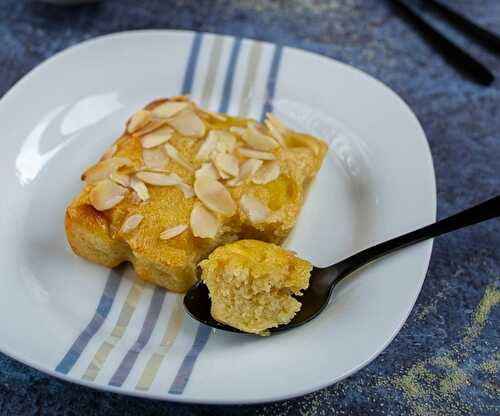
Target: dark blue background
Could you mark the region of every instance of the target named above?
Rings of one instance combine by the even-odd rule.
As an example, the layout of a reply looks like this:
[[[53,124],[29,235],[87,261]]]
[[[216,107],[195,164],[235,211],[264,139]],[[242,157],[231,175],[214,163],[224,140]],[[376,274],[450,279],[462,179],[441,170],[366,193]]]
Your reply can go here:
[[[393,88],[415,111],[427,134],[436,168],[439,217],[445,216],[500,192],[500,80],[488,88],[475,85],[455,73],[418,35],[393,13],[386,1],[380,0],[143,0],[107,0],[95,5],[66,8],[53,7],[32,1],[0,0],[0,94],[4,93],[22,76],[39,63],[62,49],[98,35],[130,29],[157,28],[191,29],[249,37],[309,49],[348,63],[369,73]],[[54,379],[0,354],[0,413],[7,415],[21,414],[150,415],[230,415],[235,413],[273,415],[426,414],[491,415],[499,413],[500,403],[499,369],[500,361],[498,324],[500,316],[500,223],[495,220],[438,239],[435,243],[429,272],[416,306],[401,332],[383,354],[365,369],[341,383],[298,399],[273,404],[237,407],[193,406],[151,401],[96,391]],[[500,32],[500,2],[496,0],[456,0],[448,2],[478,22]],[[413,1],[427,17],[491,68],[500,77],[500,58],[486,52],[448,28],[417,1]]]

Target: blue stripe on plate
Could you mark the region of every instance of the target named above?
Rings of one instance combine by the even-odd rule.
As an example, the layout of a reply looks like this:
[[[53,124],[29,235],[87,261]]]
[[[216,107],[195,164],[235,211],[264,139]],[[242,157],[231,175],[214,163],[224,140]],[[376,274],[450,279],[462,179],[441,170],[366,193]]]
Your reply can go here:
[[[201,48],[203,37],[202,33],[196,33],[193,40],[190,54],[185,72],[184,78],[181,91],[181,94],[190,94],[192,87],[194,78],[195,70],[199,56],[199,53]]]
[[[234,40],[224,83],[222,96],[218,111],[222,113],[227,112],[231,95],[233,84],[235,70],[241,47],[241,39],[239,38],[234,39]]]
[[[170,394],[182,394],[189,379],[196,361],[199,355],[204,348],[210,336],[211,328],[202,324],[200,324],[198,328],[194,342],[191,348],[185,357],[180,368],[177,373],[169,391]]]
[[[138,357],[140,353],[147,343],[148,343],[158,319],[165,296],[165,290],[157,286],[154,291],[147,313],[144,323],[138,338],[134,344],[129,350],[121,362],[118,368],[110,380],[109,385],[115,386],[119,386],[123,385]]]
[[[74,342],[69,350],[54,370],[63,374],[68,374],[71,370],[92,338],[101,327],[110,311],[121,281],[121,277],[126,269],[123,265],[110,271],[105,287],[100,299],[96,310],[91,321]]]
[[[200,323],[193,344],[184,359],[175,377],[169,390],[169,394],[182,394],[188,382],[198,357],[207,343],[212,329]],[[235,37],[233,44],[225,77],[222,96],[219,108],[219,112],[226,112],[228,107],[231,96],[235,71],[241,47],[241,39]]]
[[[275,93],[276,83],[278,78],[278,74],[282,56],[282,51],[283,49],[281,45],[275,45],[274,53],[268,77],[267,84],[267,94],[263,109],[261,115],[261,120],[264,120],[267,113],[273,111],[273,101]]]

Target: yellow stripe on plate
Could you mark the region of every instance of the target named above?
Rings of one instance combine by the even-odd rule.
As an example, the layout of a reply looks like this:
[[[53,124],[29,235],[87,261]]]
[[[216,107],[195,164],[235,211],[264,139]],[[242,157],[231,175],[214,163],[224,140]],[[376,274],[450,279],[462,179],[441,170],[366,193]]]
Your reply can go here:
[[[129,324],[143,291],[145,284],[144,282],[136,279],[133,283],[122,308],[115,326],[113,330],[106,340],[101,345],[95,354],[91,362],[82,377],[82,379],[89,381],[94,381],[102,368],[114,347],[120,340]]]
[[[152,354],[147,363],[136,386],[137,391],[138,390],[148,391],[157,374],[162,362],[172,346],[181,328],[185,314],[182,301],[182,296],[178,295],[168,322],[166,330],[161,342],[159,349]]]

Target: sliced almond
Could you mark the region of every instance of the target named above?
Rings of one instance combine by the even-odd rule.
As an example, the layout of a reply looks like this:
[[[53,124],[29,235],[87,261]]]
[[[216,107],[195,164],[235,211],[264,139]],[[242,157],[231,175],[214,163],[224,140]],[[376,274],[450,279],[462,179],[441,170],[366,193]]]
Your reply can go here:
[[[173,134],[173,130],[169,127],[163,127],[145,135],[141,139],[141,144],[143,148],[147,149],[156,147],[170,140]]]
[[[205,135],[205,125],[198,115],[194,113],[191,109],[187,109],[177,114],[173,117],[168,120],[168,123],[176,130],[181,134],[185,136],[200,138]]]
[[[130,188],[132,188],[141,201],[147,201],[149,198],[149,193],[147,187],[144,182],[143,182],[135,177],[131,178]]]
[[[206,177],[200,177],[194,181],[194,190],[196,195],[205,206],[215,212],[229,217],[235,214],[236,209],[236,205],[229,191],[219,182]]]
[[[147,184],[158,186],[172,186],[179,185],[181,182],[180,178],[174,174],[167,174],[156,172],[144,171],[140,171],[136,173],[136,177],[140,180]]]
[[[237,141],[234,135],[226,131],[222,130],[212,130],[213,134],[216,138],[216,149],[215,149],[217,153],[232,153],[236,147]]]
[[[154,119],[144,127],[139,130],[135,131],[133,134],[134,137],[140,137],[152,132],[162,127],[166,124],[166,120],[154,120]]]
[[[205,161],[209,161],[211,158],[212,153],[214,152],[216,148],[217,140],[216,136],[210,131],[207,137],[200,147],[195,158],[197,160]]]
[[[140,110],[132,116],[128,124],[128,125],[127,129],[128,133],[133,133],[137,131],[147,125],[152,119],[152,115],[150,111],[146,110]]]
[[[190,218],[190,224],[193,235],[197,237],[204,238],[214,238],[217,234],[221,224],[217,216],[204,207],[201,203],[196,203],[193,208]]]
[[[277,142],[271,137],[265,134],[259,130],[256,124],[252,124],[245,131],[241,137],[252,149],[263,151],[271,151],[279,146]]]
[[[190,103],[186,101],[182,101],[178,102],[174,101],[168,101],[156,107],[152,110],[152,115],[156,118],[162,118],[167,119],[174,116],[179,113],[183,110],[187,109],[190,105]]]
[[[291,130],[277,117],[273,114],[271,113],[267,113],[266,116],[266,121],[267,121],[274,126],[273,127],[283,135],[287,135]]]
[[[307,147],[313,151],[316,156],[319,154],[320,150],[318,143],[313,139],[306,135],[300,134],[294,132],[290,129],[279,119],[275,115],[271,113],[267,113],[268,124],[272,125],[282,136],[288,135],[287,142],[291,142],[293,145]]]
[[[188,199],[193,197],[194,196],[194,192],[193,188],[189,185],[184,183],[180,183],[178,186],[178,187],[183,193],[184,197]]]
[[[107,160],[113,157],[117,150],[117,144],[114,144],[105,151],[100,160],[101,161]]]
[[[192,172],[194,172],[194,167],[185,159],[182,156],[175,147],[174,147],[168,143],[166,144],[165,145],[165,149],[169,157],[174,161],[186,169]]]
[[[237,186],[243,183],[248,179],[262,166],[263,162],[262,160],[254,159],[248,159],[241,165],[238,177],[230,180],[226,182],[226,185],[231,186]]]
[[[234,156],[230,154],[224,153],[220,153],[214,158],[214,163],[217,169],[226,173],[234,177],[237,177],[239,173],[239,164],[238,159]]]
[[[141,223],[144,218],[144,216],[140,214],[133,214],[126,219],[122,225],[121,230],[122,233],[127,233],[131,231],[136,228]]]
[[[280,173],[280,166],[279,161],[266,161],[255,173],[252,178],[252,182],[256,184],[262,184],[260,185],[266,184],[277,179]]]
[[[119,169],[124,166],[130,166],[133,164],[129,159],[120,157],[114,157],[109,159],[104,160],[92,166],[85,171],[82,176],[82,180],[90,184],[96,183],[106,178],[111,174],[115,172]]]
[[[230,132],[239,136],[241,136],[245,133],[246,129],[242,127],[232,126],[229,130]]]
[[[236,139],[232,134],[222,130],[211,130],[208,134],[206,139],[199,149],[197,154],[195,158],[197,160],[208,161],[212,158],[219,153],[232,153],[237,145]]]
[[[174,227],[168,228],[163,231],[160,235],[160,239],[165,240],[167,240],[175,237],[181,234],[186,230],[188,226],[185,224],[181,224]]]
[[[286,148],[286,141],[284,135],[267,119],[266,121],[265,119],[265,124],[271,134],[272,137],[284,148]]]
[[[219,179],[219,174],[217,170],[212,163],[208,162],[209,163],[203,163],[201,167],[199,169],[195,171],[195,178],[198,178],[202,176],[205,176],[215,180]]]
[[[247,148],[238,148],[238,152],[240,156],[262,160],[275,160],[276,158],[274,154],[270,153]]]
[[[271,214],[271,212],[269,208],[256,198],[253,195],[245,194],[241,196],[239,203],[240,207],[252,224],[257,224],[265,222]]]
[[[117,173],[119,172],[115,172],[111,174],[110,174],[109,178],[120,185],[124,186],[125,187],[129,187],[130,183],[130,178],[128,175]]]
[[[228,174],[224,171],[218,168],[217,165],[214,164],[215,167],[220,178],[224,180],[230,179],[231,177],[232,176]]]
[[[127,189],[117,184],[109,179],[104,179],[96,184],[90,192],[89,197],[90,201],[92,205],[96,210],[101,211],[107,210],[112,208],[122,201],[127,193]]]
[[[147,168],[152,169],[158,169],[160,170],[165,169],[168,163],[168,158],[163,147],[159,147],[151,149],[143,149],[142,153],[144,164]]]

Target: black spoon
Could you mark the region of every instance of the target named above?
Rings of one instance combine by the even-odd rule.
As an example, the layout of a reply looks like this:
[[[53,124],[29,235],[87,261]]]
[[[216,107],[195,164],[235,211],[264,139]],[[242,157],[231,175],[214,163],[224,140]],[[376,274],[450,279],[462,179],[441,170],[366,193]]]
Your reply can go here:
[[[298,300],[302,303],[302,307],[290,323],[271,329],[272,333],[295,328],[306,323],[316,317],[326,306],[332,294],[333,288],[343,279],[356,270],[378,258],[394,251],[442,234],[494,218],[500,216],[500,195],[486,201],[454,215],[424,227],[363,250],[337,263],[325,268],[314,267],[311,273],[310,286]],[[202,323],[215,328],[233,332],[243,332],[236,329],[222,324],[213,319],[210,312],[211,304],[207,287],[200,281],[186,292],[184,299],[184,304],[190,316]]]

